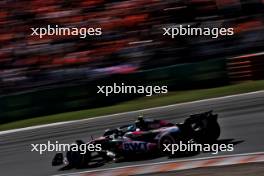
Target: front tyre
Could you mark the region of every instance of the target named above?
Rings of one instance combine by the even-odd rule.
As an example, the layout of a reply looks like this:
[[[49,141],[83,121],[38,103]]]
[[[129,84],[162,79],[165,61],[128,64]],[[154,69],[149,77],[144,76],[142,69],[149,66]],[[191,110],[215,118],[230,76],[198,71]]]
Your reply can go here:
[[[90,153],[82,154],[78,151],[68,151],[66,155],[68,162],[69,166],[76,168],[80,168],[88,166],[88,165],[90,158]]]

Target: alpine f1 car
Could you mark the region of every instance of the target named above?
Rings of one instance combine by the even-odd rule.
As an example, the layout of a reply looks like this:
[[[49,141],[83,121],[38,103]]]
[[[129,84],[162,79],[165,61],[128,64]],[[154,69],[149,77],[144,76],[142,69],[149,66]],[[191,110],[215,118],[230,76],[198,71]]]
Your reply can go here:
[[[218,115],[213,113],[212,111],[191,115],[182,123],[173,124],[164,120],[151,120],[140,117],[138,119],[135,123],[127,125],[111,130],[106,130],[104,134],[100,137],[92,140],[86,143],[80,140],[75,141],[77,145],[85,144],[86,145],[92,144],[96,145],[100,144],[102,150],[93,152],[88,151],[83,154],[79,151],[75,151],[71,150],[67,151],[66,155],[64,158],[62,153],[57,153],[52,161],[52,165],[55,166],[66,164],[72,168],[89,167],[93,162],[99,158],[104,162],[113,161],[120,161],[120,159],[128,158],[136,156],[159,154],[162,156],[171,154],[164,152],[164,145],[172,144],[176,144],[180,142],[184,142],[193,141],[197,143],[212,143],[218,139],[220,135],[220,127],[217,121]]]

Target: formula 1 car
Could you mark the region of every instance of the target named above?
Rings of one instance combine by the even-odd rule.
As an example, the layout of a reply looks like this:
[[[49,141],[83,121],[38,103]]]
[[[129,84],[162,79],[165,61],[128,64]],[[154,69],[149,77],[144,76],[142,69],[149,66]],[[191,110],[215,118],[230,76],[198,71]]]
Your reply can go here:
[[[52,164],[54,166],[62,165],[63,161],[71,168],[89,167],[96,159],[101,158],[101,161],[120,161],[121,158],[124,159],[137,156],[157,154],[157,152],[160,156],[171,155],[167,152],[164,152],[164,144],[177,144],[181,141],[186,143],[190,141],[197,143],[212,143],[218,139],[220,135],[220,127],[217,121],[218,115],[210,111],[192,115],[182,123],[173,124],[164,120],[147,120],[141,117],[133,124],[126,125],[112,130],[106,130],[102,136],[85,143],[79,140],[75,142],[79,145],[84,144],[88,145],[91,144],[100,144],[102,150],[94,152],[87,151],[84,155],[77,151],[69,150],[64,158],[62,153],[57,153],[53,159]]]

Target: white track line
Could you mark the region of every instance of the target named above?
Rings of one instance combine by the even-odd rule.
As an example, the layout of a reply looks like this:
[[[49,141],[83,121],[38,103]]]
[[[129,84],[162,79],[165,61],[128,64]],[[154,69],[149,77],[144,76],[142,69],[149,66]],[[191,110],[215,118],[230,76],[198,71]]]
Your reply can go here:
[[[260,90],[262,91],[249,92],[249,93],[238,94],[220,97],[213,98],[200,100],[189,102],[175,104],[164,106],[157,107],[144,109],[133,111],[120,113],[109,115],[101,116],[90,118],[79,120],[68,121],[64,122],[60,122],[43,125],[40,125],[22,128],[4,131],[0,132],[0,135],[8,134],[12,133],[25,131],[29,130],[33,130],[37,129],[50,127],[59,126],[67,124],[82,122],[86,122],[91,120],[100,119],[104,118],[117,116],[120,115],[124,115],[128,113],[140,113],[144,111],[158,110],[161,109],[167,108],[193,104],[205,102],[221,100],[238,97],[253,95],[262,94],[264,93],[264,90]]]

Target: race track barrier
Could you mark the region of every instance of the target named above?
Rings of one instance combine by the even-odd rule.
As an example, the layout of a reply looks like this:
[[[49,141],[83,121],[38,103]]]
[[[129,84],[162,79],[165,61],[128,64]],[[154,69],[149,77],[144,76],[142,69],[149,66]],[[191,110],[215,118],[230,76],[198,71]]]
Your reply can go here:
[[[114,75],[94,81],[86,82],[81,85],[76,85],[56,87],[47,89],[30,91],[27,92],[0,96],[0,123],[4,123],[29,118],[59,113],[79,110],[99,107],[116,104],[120,102],[132,99],[140,95],[127,95],[116,94],[112,96],[106,97],[102,94],[97,94],[97,85],[111,85],[115,82],[119,84],[124,83],[127,85],[140,85],[144,86],[153,85],[168,86],[169,91],[214,87],[247,80],[251,80],[264,79],[264,52],[253,54],[240,56],[227,59],[223,58],[203,61],[192,63],[174,65],[160,68],[147,70],[129,74],[119,75]]]
[[[97,94],[97,85],[113,85],[114,82],[118,84],[125,83],[125,85],[140,85],[144,86],[153,85],[168,86],[169,91],[176,90],[191,89],[209,87],[214,87],[228,84],[228,76],[226,70],[226,59],[215,59],[200,62],[175,65],[156,69],[152,69],[124,75],[114,75],[98,80],[87,82],[80,85],[76,85],[57,87],[47,89],[30,91],[16,94],[0,96],[0,123],[4,123],[23,119],[59,113],[84,109],[86,109],[111,105],[137,97],[138,95],[131,95],[127,94],[123,95],[119,94],[112,95],[108,97],[102,94]]]

